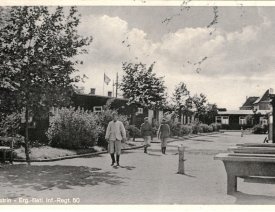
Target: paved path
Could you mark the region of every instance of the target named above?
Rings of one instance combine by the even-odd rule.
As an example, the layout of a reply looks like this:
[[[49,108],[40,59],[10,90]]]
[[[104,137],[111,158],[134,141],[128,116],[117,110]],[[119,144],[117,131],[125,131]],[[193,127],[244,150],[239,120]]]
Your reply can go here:
[[[171,142],[166,155],[161,155],[159,144],[153,144],[149,151],[149,154],[144,154],[142,149],[127,151],[121,157],[121,167],[111,167],[109,155],[106,154],[90,158],[80,158],[48,163],[34,163],[30,167],[20,164],[5,167],[0,170],[0,189],[1,191],[0,198],[6,197],[13,198],[16,204],[19,196],[28,198],[35,197],[44,198],[44,203],[46,198],[79,198],[82,204],[178,204],[274,204],[275,200],[275,189],[274,185],[247,183],[239,182],[239,188],[241,192],[234,196],[226,195],[226,174],[222,162],[213,160],[213,156],[218,152],[225,151],[227,147],[239,142],[261,141],[265,137],[252,135],[242,138],[237,134],[230,133],[214,136],[206,136],[180,142]],[[177,174],[178,158],[176,146],[181,143],[188,147],[186,155],[186,175],[181,175]]]

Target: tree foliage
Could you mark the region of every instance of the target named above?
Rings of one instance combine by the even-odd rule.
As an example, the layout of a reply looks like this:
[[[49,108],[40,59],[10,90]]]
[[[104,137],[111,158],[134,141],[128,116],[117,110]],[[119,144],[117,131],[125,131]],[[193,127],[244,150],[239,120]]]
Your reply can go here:
[[[77,31],[77,27],[80,21],[76,7],[71,7],[67,15],[61,7],[57,7],[54,12],[49,12],[48,7],[25,7],[15,7],[9,8],[8,16],[0,27],[0,80],[0,88],[8,89],[16,99],[16,108],[19,112],[24,108],[26,112],[25,120],[28,120],[29,113],[31,112],[37,116],[46,114],[50,107],[55,106],[62,106],[68,103],[73,90],[73,84],[82,79],[78,76],[72,78],[72,74],[78,71],[75,65],[81,62],[74,59],[76,55],[86,53],[85,47],[91,42],[91,38],[78,35]],[[26,149],[28,141],[28,121],[26,124]]]
[[[197,95],[196,93],[192,98],[192,100],[193,102],[198,116],[204,115],[207,111],[207,99],[206,95],[205,95],[201,93],[202,94]]]
[[[158,108],[158,109],[162,108],[165,104],[166,99],[166,95],[163,77],[157,77],[155,73],[153,73],[153,69],[155,62],[147,69],[145,64],[139,63],[140,64],[127,63],[123,63],[123,67],[124,73],[122,81],[120,87],[124,94],[124,97],[129,99],[129,104],[137,103],[149,108],[154,109]]]
[[[200,121],[207,124],[210,124],[215,122],[215,117],[218,113],[218,108],[216,104],[210,104],[207,99],[206,95],[205,95],[201,93],[200,95],[194,95],[192,98],[194,105],[196,109],[196,113],[197,119],[198,117]]]
[[[189,109],[192,107],[192,103],[190,97],[190,92],[187,88],[186,84],[184,82],[180,82],[175,88],[175,89],[172,95],[172,100],[174,104],[174,107],[176,111],[188,110]]]

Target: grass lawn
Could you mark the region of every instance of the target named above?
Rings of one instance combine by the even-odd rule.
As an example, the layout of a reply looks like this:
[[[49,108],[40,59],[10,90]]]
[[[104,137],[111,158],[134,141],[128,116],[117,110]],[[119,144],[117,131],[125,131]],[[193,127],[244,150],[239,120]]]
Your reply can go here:
[[[31,148],[31,152],[30,156],[31,160],[51,159],[62,157],[88,153],[101,152],[106,150],[105,148],[97,146],[87,149],[70,150],[68,149],[56,148],[49,146],[43,146],[39,147],[35,147]],[[18,159],[25,159],[25,149],[22,147],[18,149],[15,149],[16,157]],[[127,148],[131,147],[138,146],[138,144],[132,142],[128,142],[123,144],[123,148]]]

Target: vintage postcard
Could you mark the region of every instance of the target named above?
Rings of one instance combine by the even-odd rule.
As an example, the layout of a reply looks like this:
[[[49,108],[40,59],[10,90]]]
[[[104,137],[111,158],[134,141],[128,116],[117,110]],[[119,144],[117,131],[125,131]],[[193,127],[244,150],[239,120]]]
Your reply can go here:
[[[95,209],[129,210],[125,205],[131,205],[131,209],[162,210],[232,210],[236,206],[245,205],[247,210],[272,210],[275,199],[275,131],[273,121],[275,102],[275,59],[275,1],[202,1],[198,0],[174,1],[154,0],[108,1],[87,0],[77,1],[42,1],[37,2],[31,1],[4,1],[0,3],[0,203],[0,209],[42,206],[41,210],[63,206],[63,210],[86,209]]]

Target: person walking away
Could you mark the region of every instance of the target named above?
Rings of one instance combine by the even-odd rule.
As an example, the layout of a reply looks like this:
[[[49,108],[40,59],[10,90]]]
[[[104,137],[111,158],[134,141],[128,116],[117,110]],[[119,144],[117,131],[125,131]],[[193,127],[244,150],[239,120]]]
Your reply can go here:
[[[108,150],[111,156],[112,162],[111,166],[113,166],[115,163],[116,162],[118,167],[119,166],[120,166],[119,162],[121,153],[121,142],[126,140],[126,131],[124,126],[122,122],[118,120],[118,114],[115,112],[112,113],[112,118],[113,120],[109,122],[106,132],[105,139],[107,140],[108,144]],[[116,155],[116,161],[115,158],[115,153]]]
[[[158,135],[158,139],[162,140],[161,141],[161,146],[162,154],[165,154],[166,151],[167,141],[170,135],[170,128],[168,124],[167,124],[165,119],[163,119],[161,125],[159,127],[157,135]]]
[[[149,122],[148,116],[144,118],[144,122],[141,126],[141,135],[144,139],[144,153],[147,153],[147,149],[150,145],[152,137],[152,127],[150,123]]]

